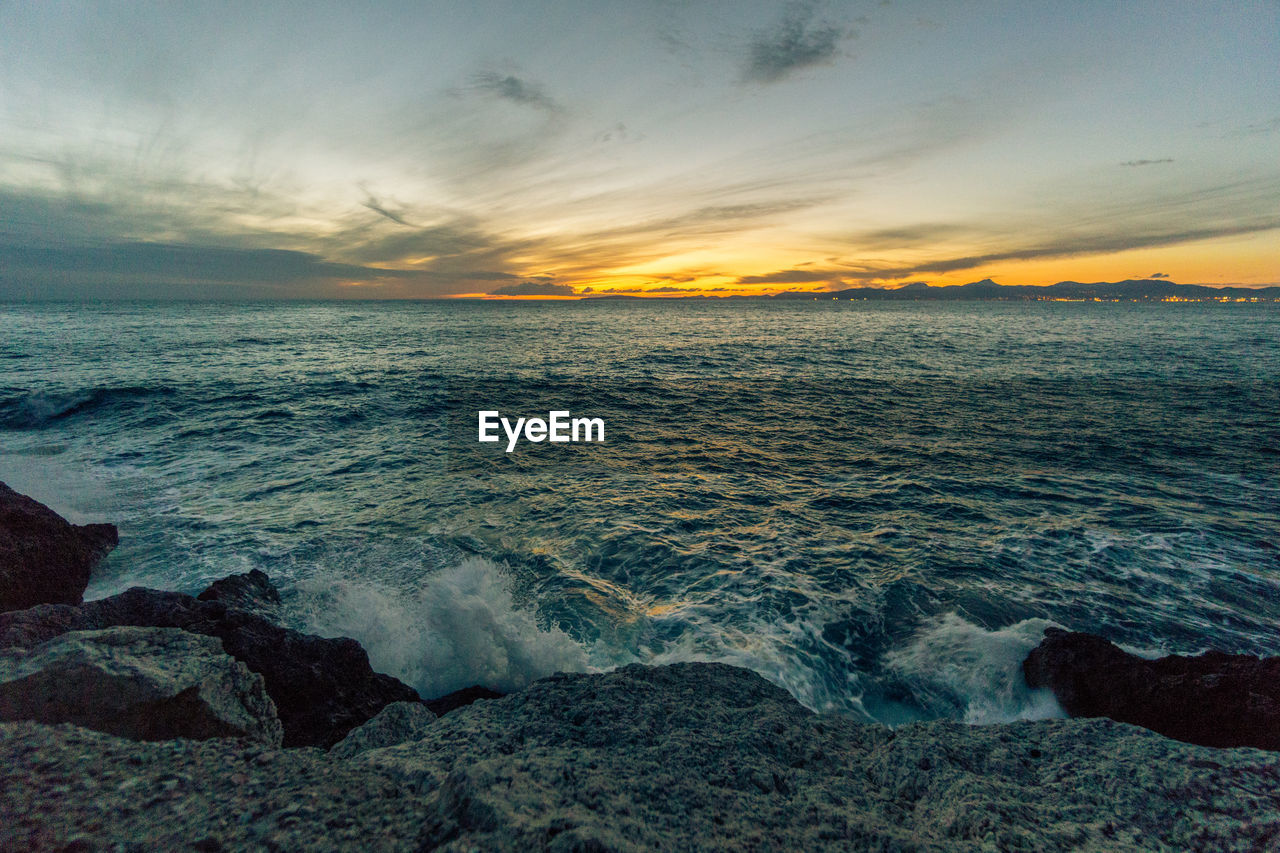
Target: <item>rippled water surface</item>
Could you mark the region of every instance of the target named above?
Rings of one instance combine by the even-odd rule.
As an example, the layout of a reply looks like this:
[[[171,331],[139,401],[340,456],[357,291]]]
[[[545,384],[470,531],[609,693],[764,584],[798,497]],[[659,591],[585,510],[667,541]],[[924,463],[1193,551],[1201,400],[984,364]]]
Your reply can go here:
[[[741,303],[737,302],[162,304],[0,306],[0,478],[79,520],[116,520],[123,542],[93,579],[91,597],[140,584],[195,591],[212,578],[258,566],[280,582],[298,627],[359,637],[379,666],[434,694],[478,681],[509,689],[548,672],[642,661],[714,659],[749,665],[814,706],[892,721],[944,714],[978,721],[1050,713],[1052,704],[1020,687],[1016,665],[1048,622],[1097,632],[1144,650],[1280,653],[1280,312],[1267,305]],[[523,417],[561,408],[606,421],[604,444],[478,444],[475,413],[483,408]]]

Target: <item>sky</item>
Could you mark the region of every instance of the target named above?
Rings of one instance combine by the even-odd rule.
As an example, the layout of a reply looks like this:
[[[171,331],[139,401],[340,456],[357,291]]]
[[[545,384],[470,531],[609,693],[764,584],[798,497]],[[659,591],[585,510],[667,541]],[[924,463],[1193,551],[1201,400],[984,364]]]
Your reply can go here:
[[[728,294],[995,280],[1005,285],[1163,277],[1182,283],[1268,285],[1280,280],[1280,0],[836,2],[597,0],[591,2],[157,3],[0,0],[0,298],[416,298],[467,295]]]

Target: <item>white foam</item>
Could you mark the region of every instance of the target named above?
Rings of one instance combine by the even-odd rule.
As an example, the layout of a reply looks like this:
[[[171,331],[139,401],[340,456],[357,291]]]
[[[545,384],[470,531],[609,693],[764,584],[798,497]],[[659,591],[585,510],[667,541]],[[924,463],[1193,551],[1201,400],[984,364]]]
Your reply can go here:
[[[815,711],[851,713],[858,717],[871,718],[862,704],[863,687],[858,673],[843,671],[848,653],[823,639],[820,624],[806,619],[768,622],[753,617],[736,626],[700,620],[690,621],[688,630],[679,639],[666,643],[660,650],[640,656],[637,660],[648,665],[661,665],[679,662],[716,662],[749,669],[787,691],[803,705]]]
[[[1028,619],[995,631],[986,630],[953,613],[949,613],[923,627],[906,647],[889,652],[883,660],[886,666],[904,678],[927,704],[947,706],[962,711],[965,722],[980,724],[1066,716],[1049,690],[1033,690],[1027,687],[1021,672],[1021,663],[1041,639],[1045,628],[1053,624],[1045,619]]]
[[[418,592],[408,592],[374,581],[315,577],[299,584],[300,603],[306,631],[328,636],[349,636],[359,641],[368,652],[374,669],[397,677],[413,686],[424,698],[434,698],[471,685],[480,685],[505,692],[519,690],[534,680],[562,671],[587,671],[587,651],[558,627],[540,628],[532,611],[517,606],[503,571],[498,565],[477,556],[428,575]]]

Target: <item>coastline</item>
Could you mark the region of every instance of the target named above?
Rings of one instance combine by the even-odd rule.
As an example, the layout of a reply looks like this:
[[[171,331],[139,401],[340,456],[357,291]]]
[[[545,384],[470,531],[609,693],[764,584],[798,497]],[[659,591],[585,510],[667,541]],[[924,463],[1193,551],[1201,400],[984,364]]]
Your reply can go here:
[[[806,711],[781,691],[747,671],[716,664],[680,664],[663,667],[630,667],[603,675],[555,676],[507,698],[474,704],[435,721],[418,740],[338,758],[314,748],[279,750],[230,739],[137,743],[73,727],[17,723],[0,724],[0,755],[6,769],[6,797],[17,816],[0,829],[0,847],[35,849],[188,849],[565,850],[729,849],[1040,850],[1266,849],[1280,831],[1280,808],[1272,795],[1280,782],[1280,755],[1248,749],[1220,750],[1191,746],[1110,720],[1058,720],[975,727],[945,720],[894,729]]]
[[[978,726],[943,720],[890,727],[807,710],[785,691],[746,669],[716,663],[636,664],[604,673],[553,675],[503,698],[477,688],[425,704],[404,684],[381,695],[321,694],[368,656],[353,640],[324,640],[268,625],[280,597],[261,571],[219,580],[197,598],[141,589],[86,604],[44,604],[0,614],[0,654],[8,683],[40,710],[14,714],[11,690],[0,735],[5,797],[0,848],[34,850],[165,849],[590,850],[693,849],[1263,849],[1280,839],[1280,754],[1256,749],[1195,746],[1111,719],[1041,720]],[[145,734],[119,737],[121,710],[97,706],[68,711],[60,688],[42,698],[13,672],[58,645],[110,646],[105,667],[72,666],[53,674],[76,695],[117,695],[121,668],[165,682],[176,668],[199,684],[169,684],[173,696],[148,697]],[[284,713],[298,699],[329,703],[327,730],[299,735],[316,715]],[[244,637],[264,632],[283,669],[274,675]],[[42,523],[60,536],[76,536],[76,529],[49,511]],[[150,644],[138,663],[125,653],[140,640]],[[346,655],[304,655],[336,642]],[[311,672],[289,668],[288,657],[302,653]],[[190,676],[190,657],[204,657],[208,668]],[[253,717],[236,733],[224,719]],[[196,720],[192,709],[223,717]],[[376,683],[399,682],[368,670]],[[101,552],[77,555],[93,564]],[[211,669],[236,676],[214,680]]]

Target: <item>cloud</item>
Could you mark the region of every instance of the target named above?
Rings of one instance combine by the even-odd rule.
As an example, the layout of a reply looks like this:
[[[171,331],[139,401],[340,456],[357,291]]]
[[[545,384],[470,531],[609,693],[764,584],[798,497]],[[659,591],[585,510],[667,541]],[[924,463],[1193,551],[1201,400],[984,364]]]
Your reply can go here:
[[[813,22],[813,8],[810,4],[793,6],[774,30],[758,32],[749,45],[749,51],[743,77],[744,82],[767,84],[777,82],[803,68],[827,63],[837,55],[840,41],[853,33],[842,28]]]
[[[1163,164],[1167,164],[1175,162],[1172,158],[1162,158],[1158,159],[1142,159],[1127,161],[1118,164],[1124,167],[1137,167]]]
[[[853,277],[880,277],[890,272],[896,278],[923,272],[942,273],[973,268],[997,261],[1061,257],[1122,252],[1132,249],[1171,245],[1208,239],[1257,233],[1280,228],[1280,219],[1271,219],[1266,221],[1160,232],[1098,235],[993,253],[954,258],[907,267],[856,274]]]
[[[1161,272],[1149,274],[1148,278],[1153,279],[1158,279],[1169,278],[1168,274]]]
[[[1280,219],[1273,218],[1252,222],[1210,227],[1139,233],[1090,235],[1032,246],[982,254],[948,258],[911,265],[894,266],[865,264],[846,267],[808,270],[790,269],[762,275],[739,277],[737,284],[824,282],[833,288],[844,286],[851,281],[899,280],[925,273],[944,273],[976,268],[990,263],[1117,253],[1132,249],[1164,246],[1217,238],[1245,235],[1280,229]]]
[[[330,248],[340,249],[345,259],[360,263],[397,265],[410,263],[413,258],[430,257],[436,266],[449,259],[464,259],[471,266],[503,265],[502,256],[509,248],[500,240],[462,219],[421,228],[410,226],[411,230],[397,229],[389,233],[340,232],[332,237]]]
[[[823,282],[831,281],[849,273],[844,270],[809,270],[787,269],[763,275],[744,276],[737,279],[738,284],[785,284]]]
[[[1228,136],[1244,136],[1273,133],[1280,130],[1280,115],[1268,120],[1247,125],[1233,132],[1226,135]]]
[[[649,293],[694,293],[723,292],[730,291],[732,288],[720,287],[707,288],[703,287],[683,288],[671,286],[661,286],[647,289],[642,292]]]
[[[96,297],[131,298],[201,297],[260,298],[337,295],[354,286],[390,287],[400,295],[415,295],[420,287],[432,285],[432,274],[411,270],[395,270],[331,262],[309,252],[275,249],[258,249],[143,242],[117,242],[99,246],[29,245],[0,241],[0,296],[24,299]]]
[[[542,281],[525,281],[515,284],[502,286],[490,291],[492,295],[513,296],[570,296],[577,295],[571,286]]]
[[[412,224],[405,220],[402,215],[391,211],[383,205],[376,197],[369,195],[361,205],[375,212],[389,220],[400,225],[409,227],[413,227]]]
[[[532,107],[554,113],[560,110],[559,105],[537,84],[523,79],[512,74],[500,74],[493,72],[481,72],[473,76],[473,86],[477,89],[513,103]]]
[[[367,200],[404,221],[396,224],[388,216],[369,217],[364,202],[333,222],[345,226],[322,236],[292,227],[275,213],[289,208],[269,197],[243,198],[194,181],[171,188],[156,186],[130,197],[111,185],[111,194],[129,202],[113,206],[105,192],[97,196],[0,189],[0,209],[7,213],[0,225],[0,297],[34,298],[121,297],[134,298],[351,296],[357,283],[371,296],[416,298],[474,291],[527,278],[513,273],[512,255],[527,250],[526,243],[492,233],[473,217],[423,208],[418,215],[438,220],[427,227],[414,226],[395,209],[372,197]],[[226,228],[220,217],[226,210],[262,211],[266,229]]]
[[[10,270],[31,269],[67,272],[80,271],[145,276],[157,276],[209,282],[243,281],[285,283],[323,279],[361,279],[407,277],[415,275],[415,271],[393,270],[330,262],[308,252],[277,249],[251,249],[142,242],[122,242],[99,247],[34,247],[0,243],[0,264]]]
[[[972,235],[975,230],[971,227],[946,223],[918,223],[916,224],[875,230],[858,233],[850,236],[849,241],[863,250],[873,249],[877,250],[898,249],[935,244],[944,241],[953,241],[960,237]]]

